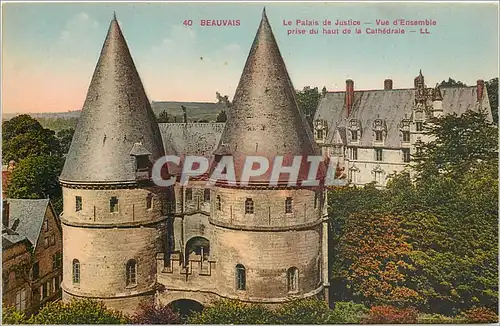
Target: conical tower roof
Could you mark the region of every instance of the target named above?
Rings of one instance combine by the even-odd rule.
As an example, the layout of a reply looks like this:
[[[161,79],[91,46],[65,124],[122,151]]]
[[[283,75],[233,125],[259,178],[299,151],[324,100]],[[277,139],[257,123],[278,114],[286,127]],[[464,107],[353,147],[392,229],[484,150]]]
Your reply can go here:
[[[244,157],[257,155],[267,157],[272,168],[273,160],[276,156],[285,156],[285,162],[295,156],[319,155],[319,151],[315,142],[310,128],[298,108],[295,97],[295,92],[264,9],[261,22],[251,48],[230,109],[227,122],[219,144],[214,155],[234,156],[237,181],[241,173]],[[257,183],[269,181],[271,167],[267,174],[249,180]]]
[[[163,143],[155,117],[121,30],[115,16],[111,22],[100,56],[91,81],[86,98],[66,161],[60,178],[61,182],[79,183],[105,183],[136,182],[136,162],[134,148],[141,147],[141,153],[150,153],[149,158],[152,163],[164,154]]]

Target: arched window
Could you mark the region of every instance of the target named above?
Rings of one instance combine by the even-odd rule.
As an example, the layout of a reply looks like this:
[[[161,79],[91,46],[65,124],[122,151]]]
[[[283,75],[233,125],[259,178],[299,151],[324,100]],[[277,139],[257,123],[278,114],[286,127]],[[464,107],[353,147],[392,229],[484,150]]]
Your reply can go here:
[[[222,210],[221,209],[221,198],[218,194],[217,196],[216,199],[216,206],[218,211]]]
[[[78,260],[76,259],[74,259],[73,262],[73,283],[75,284],[79,284],[80,282],[80,264]]]
[[[252,198],[247,198],[245,201],[245,214],[253,214],[254,212],[254,204]]]
[[[136,282],[137,266],[136,261],[132,259],[133,260],[129,260],[126,265],[126,285],[128,286],[135,285],[138,283]]]
[[[287,273],[287,277],[288,291],[290,292],[294,292],[298,291],[298,270],[296,267],[292,267],[288,269]]]
[[[210,201],[210,189],[204,189],[204,201]]]
[[[240,264],[239,264],[237,265],[236,266],[236,288],[239,290],[245,290],[246,288],[246,270],[244,266]]]

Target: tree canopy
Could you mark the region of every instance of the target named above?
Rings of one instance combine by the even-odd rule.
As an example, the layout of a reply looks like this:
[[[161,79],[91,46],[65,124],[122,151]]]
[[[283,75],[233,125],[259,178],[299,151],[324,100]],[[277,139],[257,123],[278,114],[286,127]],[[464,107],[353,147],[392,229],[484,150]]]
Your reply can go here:
[[[5,164],[12,160],[18,162],[23,159],[31,156],[48,155],[56,156],[61,155],[61,151],[60,144],[53,131],[49,129],[43,128],[39,122],[28,115],[19,115],[3,123],[2,132],[2,159]]]
[[[485,307],[494,311],[498,304],[498,168],[496,127],[481,113],[467,112],[459,116],[453,114],[435,120],[429,134],[435,139],[423,147],[416,168],[418,179],[406,172],[393,177],[386,190],[377,190],[372,185],[362,188],[339,188],[329,192],[329,213],[331,220],[331,246],[329,254],[332,265],[332,300],[354,300],[368,305],[387,304],[404,307],[417,307],[421,312],[438,313],[450,316],[475,306]]]

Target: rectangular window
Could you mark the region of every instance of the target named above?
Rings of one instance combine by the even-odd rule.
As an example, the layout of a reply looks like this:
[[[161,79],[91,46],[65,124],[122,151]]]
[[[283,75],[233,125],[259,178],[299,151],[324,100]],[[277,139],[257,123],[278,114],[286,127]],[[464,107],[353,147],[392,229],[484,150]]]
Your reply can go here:
[[[76,211],[81,211],[82,209],[82,197],[80,196],[76,196],[75,199],[75,205]]]
[[[32,275],[34,280],[38,279],[39,277],[39,264],[40,263],[36,262],[33,264],[32,271]]]
[[[50,245],[55,245],[55,241],[56,243],[55,238],[55,234],[52,234],[50,237]]]
[[[61,276],[56,276],[54,279],[54,289],[56,292],[60,290]]]
[[[380,171],[375,171],[374,174],[375,180],[373,180],[377,183],[375,184],[381,185],[382,183],[382,172]]]
[[[110,213],[114,213],[118,212],[118,198],[116,197],[111,197],[110,202]]]
[[[383,161],[383,153],[382,149],[375,149],[375,160],[378,161]]]
[[[50,231],[49,230],[48,220],[45,220],[44,223],[44,231],[46,232]]]
[[[317,131],[317,139],[319,140],[323,140],[323,131],[324,130],[320,129],[318,130]]]
[[[420,132],[423,131],[423,122],[416,122],[416,131]]]
[[[375,131],[375,137],[376,135],[375,139],[376,138],[375,140],[379,142],[383,141],[383,136],[382,131]]]
[[[44,246],[45,248],[49,247],[49,237],[45,237],[44,240]]]
[[[349,171],[349,179],[351,183],[356,184],[357,182],[357,175],[358,171],[353,169],[352,169],[350,170]]]
[[[351,141],[357,141],[358,139],[358,132],[356,130],[352,130],[354,131],[351,131]]]
[[[210,189],[204,189],[204,201],[210,201]]]
[[[221,198],[218,194],[216,198],[216,202],[217,210],[220,211],[221,211]]]
[[[42,299],[47,297],[48,295],[48,283],[44,283],[42,286]]]
[[[350,148],[349,151],[349,158],[352,160],[357,160],[358,158],[358,153],[357,148]]]
[[[26,290],[24,289],[22,289],[16,292],[16,309],[19,311],[24,311],[26,307]]]
[[[253,214],[254,212],[254,204],[252,198],[247,198],[245,202],[245,213],[248,214]]]
[[[287,197],[285,201],[285,213],[292,213],[293,211],[293,202],[292,197]]]
[[[185,193],[186,195],[186,201],[188,201],[192,200],[192,190],[191,188],[187,188]]]
[[[152,207],[153,196],[152,194],[148,194],[146,198],[146,209],[151,209]]]
[[[410,150],[408,149],[404,149],[402,150],[403,158],[403,162],[405,163],[409,163],[411,158],[410,154]]]
[[[403,138],[403,142],[410,142],[410,132],[408,131],[403,131],[402,134]]]
[[[52,256],[53,260],[53,271],[61,266],[61,253],[59,252],[57,252]]]

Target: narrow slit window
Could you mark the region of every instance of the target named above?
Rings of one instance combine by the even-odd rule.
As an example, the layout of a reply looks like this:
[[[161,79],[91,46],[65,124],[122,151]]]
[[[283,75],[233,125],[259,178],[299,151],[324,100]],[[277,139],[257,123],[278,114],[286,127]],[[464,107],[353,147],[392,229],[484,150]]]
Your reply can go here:
[[[152,208],[153,199],[153,195],[152,194],[148,194],[146,198],[146,209],[148,209],[148,210]]]
[[[296,267],[292,267],[288,269],[287,276],[288,291],[291,292],[299,291],[298,290],[298,270]]]
[[[210,189],[204,189],[204,201],[210,201]]]
[[[76,195],[75,200],[76,211],[81,211],[82,209],[82,198],[81,196],[77,196]]]
[[[285,213],[292,213],[293,211],[293,201],[292,197],[287,197],[285,201]]]

